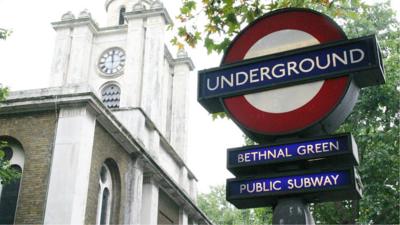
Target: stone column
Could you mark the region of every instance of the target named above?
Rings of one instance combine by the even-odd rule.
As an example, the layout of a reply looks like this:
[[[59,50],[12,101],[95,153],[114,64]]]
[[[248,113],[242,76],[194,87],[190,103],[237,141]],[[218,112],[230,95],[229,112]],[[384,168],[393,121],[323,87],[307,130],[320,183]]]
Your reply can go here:
[[[135,12],[141,8],[135,9],[134,7],[133,11],[125,14],[125,17],[127,21],[128,27],[126,50],[126,67],[124,73],[126,78],[125,83],[121,84],[121,87],[124,91],[121,96],[121,107],[136,107],[140,106],[141,92],[143,65],[144,45],[145,31],[144,22],[144,18],[140,16]]]
[[[141,215],[142,201],[143,179],[143,166],[142,159],[138,157],[134,162],[130,163],[129,168],[128,174],[126,175],[127,185],[126,189],[127,191],[127,196],[125,212],[125,224],[129,224],[140,225],[141,223]]]
[[[63,26],[58,23],[53,23],[53,27],[57,33],[54,48],[53,59],[52,59],[50,79],[50,86],[54,87],[61,86],[65,83],[68,69],[69,58],[71,49],[71,44],[72,38],[71,29],[69,26],[65,26],[65,24],[74,20],[74,15],[70,12],[66,12],[62,17]]]
[[[159,135],[154,128],[150,128],[149,131],[149,137],[147,146],[146,146],[149,153],[156,162],[159,163],[160,157],[159,158],[160,146],[160,137]]]
[[[66,81],[67,84],[87,83],[89,76],[89,66],[92,66],[90,62],[93,39],[94,34],[96,30],[94,22],[92,21],[88,12],[84,11],[79,14],[79,19],[73,24],[71,49],[68,67],[68,73]]]
[[[46,204],[44,224],[84,224],[87,195],[89,183],[89,179],[93,145],[96,117],[85,106],[72,108],[61,108],[56,133],[52,159],[49,186]]]
[[[144,56],[143,67],[143,72],[141,100],[141,106],[145,112],[151,119],[155,123],[156,127],[161,127],[161,112],[160,114],[161,100],[162,76],[167,76],[164,72],[164,47],[166,25],[170,23],[168,15],[163,6],[154,1],[150,8],[152,9],[143,12],[143,14],[146,18],[146,27]]]
[[[180,185],[190,196],[190,185],[188,175],[188,171],[186,167],[182,166],[180,169]]]
[[[180,155],[185,162],[187,159],[187,155],[186,148],[187,150],[188,122],[188,118],[189,88],[188,90],[189,82],[189,77],[190,71],[194,68],[193,64],[191,60],[184,51],[180,51],[177,58],[175,62],[173,78],[172,103],[171,130],[171,144]]]
[[[197,202],[197,192],[198,194],[197,186],[197,182],[195,178],[191,178],[193,179],[190,179],[190,195],[193,201],[196,202]]]
[[[142,210],[141,208],[141,224],[152,225],[157,225],[158,219],[158,208],[159,192],[159,188],[155,181],[151,178],[147,176],[144,180],[143,185]]]
[[[185,210],[181,208],[179,212],[179,225],[188,225],[188,215]]]

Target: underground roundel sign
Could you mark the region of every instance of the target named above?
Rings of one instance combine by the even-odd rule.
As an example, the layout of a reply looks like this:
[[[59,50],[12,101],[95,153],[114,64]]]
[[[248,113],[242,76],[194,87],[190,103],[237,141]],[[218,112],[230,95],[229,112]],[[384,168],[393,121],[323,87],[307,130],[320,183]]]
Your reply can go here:
[[[375,37],[371,36],[357,39],[347,40],[345,34],[335,22],[323,14],[307,9],[286,9],[275,11],[265,15],[246,27],[233,41],[225,53],[220,67],[199,71],[199,79],[198,100],[210,113],[225,111],[249,137],[259,142],[263,142],[281,136],[316,134],[333,131],[339,126],[351,111],[357,98],[360,87],[383,82],[383,75],[379,52]],[[382,74],[379,76],[372,76],[378,72]]]

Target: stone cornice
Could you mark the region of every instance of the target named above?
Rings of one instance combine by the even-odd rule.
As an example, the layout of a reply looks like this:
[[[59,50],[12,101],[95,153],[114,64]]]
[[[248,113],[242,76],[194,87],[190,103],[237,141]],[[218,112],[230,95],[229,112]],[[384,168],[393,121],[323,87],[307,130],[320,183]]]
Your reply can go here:
[[[129,20],[130,19],[142,18],[146,18],[156,16],[162,16],[166,25],[172,25],[173,23],[171,18],[169,15],[169,14],[165,8],[156,8],[154,9],[149,9],[137,10],[130,12],[125,13],[125,18]]]
[[[167,46],[165,44],[164,49],[165,54],[164,52],[165,57],[170,65],[173,66],[181,64],[185,64],[189,67],[190,71],[193,71],[195,68],[195,66],[193,62],[190,57],[186,57],[188,56],[183,57],[173,58],[173,57]]]
[[[95,21],[93,19],[89,18],[77,18],[79,19],[64,20],[56,22],[51,23],[54,29],[56,30],[62,28],[72,28],[80,26],[88,26],[91,31],[92,31],[93,35],[105,34],[110,33],[126,33],[128,29],[128,25],[127,24],[114,26],[103,27],[99,27]]]
[[[106,0],[105,5],[105,9],[107,13],[108,9],[109,5],[115,0]],[[147,0],[141,0],[147,2],[147,4],[149,4],[151,3]]]
[[[124,25],[120,25],[104,27],[99,28],[99,32],[127,32],[128,26],[127,24],[122,24]]]
[[[194,70],[195,68],[194,64],[190,57],[184,57],[182,58],[178,58],[174,59],[174,65],[185,64],[189,67],[190,71]]]
[[[91,18],[90,17],[87,17],[83,18],[79,18],[75,19],[63,20],[51,23],[54,29],[56,30],[62,28],[68,28],[82,26],[88,26],[93,33],[97,33],[99,31],[99,27],[95,21]]]
[[[145,117],[146,121],[146,123],[150,126],[157,132],[160,137],[160,141],[165,149],[172,157],[178,164],[180,166],[182,166],[186,168],[188,172],[189,177],[198,181],[197,177],[194,174],[187,165],[178,154],[168,141],[166,137],[160,131],[155,124],[142,108],[138,107],[126,107],[128,108],[113,109],[112,111],[136,110],[137,110]]]

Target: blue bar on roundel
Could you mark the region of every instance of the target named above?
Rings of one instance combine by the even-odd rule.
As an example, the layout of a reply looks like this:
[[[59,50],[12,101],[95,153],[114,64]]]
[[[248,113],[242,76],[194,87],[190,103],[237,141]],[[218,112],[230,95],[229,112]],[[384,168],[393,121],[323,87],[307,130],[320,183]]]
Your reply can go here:
[[[270,59],[267,55],[265,60],[248,60],[243,63],[232,66],[219,67],[218,69],[211,69],[200,72],[201,79],[199,80],[200,90],[200,98],[207,98],[213,96],[223,96],[261,88],[271,87],[275,85],[308,79],[319,78],[317,77],[325,76],[320,79],[326,79],[334,77],[338,74],[342,75],[352,71],[364,70],[372,64],[378,64],[378,61],[371,61],[377,58],[370,56],[376,53],[371,50],[377,50],[370,45],[375,42],[375,37],[370,37],[355,41],[351,40],[344,44],[291,54]]]
[[[360,88],[384,83],[384,75],[380,50],[374,35],[353,39],[312,46],[255,58],[243,60],[239,62],[205,70],[199,71],[198,76],[198,101],[211,113],[223,111],[223,108],[219,101],[220,98],[224,98],[252,93],[320,80],[330,79],[351,74],[354,78],[356,83]]]
[[[222,94],[234,93],[240,91],[261,88],[283,83],[315,77],[339,71],[346,75],[346,70],[357,69],[367,67],[369,62],[366,56],[368,49],[364,42],[360,42],[349,45],[324,49],[317,51],[313,51],[272,60],[268,60],[249,64],[239,65],[236,67],[223,69],[203,74],[203,86],[202,93],[204,97]]]

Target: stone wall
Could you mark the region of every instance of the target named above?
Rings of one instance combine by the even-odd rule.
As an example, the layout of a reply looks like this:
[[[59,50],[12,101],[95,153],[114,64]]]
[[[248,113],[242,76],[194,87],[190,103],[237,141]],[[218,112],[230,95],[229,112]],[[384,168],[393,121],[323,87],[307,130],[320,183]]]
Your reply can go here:
[[[49,170],[51,161],[51,155],[57,117],[56,112],[42,112],[40,113],[19,114],[0,116],[0,136],[10,136],[18,140],[22,145],[25,155],[25,163],[24,165],[16,214],[16,224],[42,224],[44,215],[46,200],[46,194],[48,187]]]
[[[159,196],[159,204],[158,219],[158,223],[161,224],[179,224],[179,207],[166,193],[161,190],[160,189]]]
[[[123,203],[126,198],[126,182],[125,178],[127,173],[129,160],[131,160],[129,155],[125,151],[100,124],[97,123],[95,128],[94,145],[93,144],[92,163],[90,173],[89,189],[86,210],[86,215],[85,224],[96,224],[96,218],[99,188],[99,176],[101,167],[105,161],[112,162],[107,166],[111,167],[113,178],[113,200],[111,220],[110,223],[113,224],[123,223],[124,204]]]

